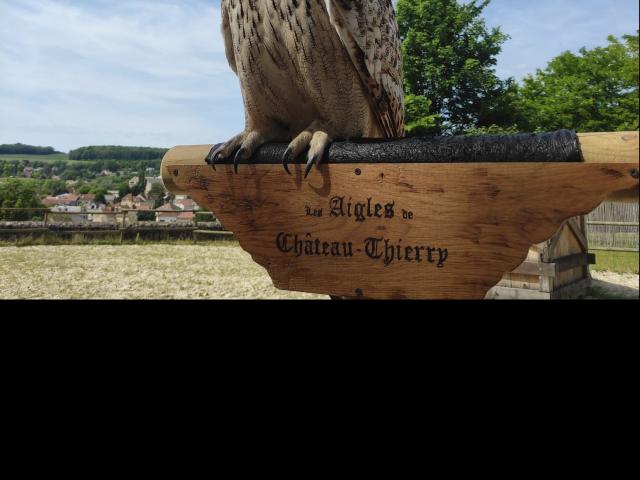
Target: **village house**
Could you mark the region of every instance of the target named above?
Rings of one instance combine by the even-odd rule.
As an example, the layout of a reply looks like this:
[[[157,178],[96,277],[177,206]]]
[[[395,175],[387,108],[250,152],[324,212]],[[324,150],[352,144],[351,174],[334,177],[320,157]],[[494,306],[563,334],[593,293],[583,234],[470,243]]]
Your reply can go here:
[[[173,224],[177,223],[179,211],[177,209],[172,203],[168,202],[163,205],[155,210],[156,214],[156,222],[166,224]]]
[[[101,209],[103,215],[91,215],[91,221],[95,223],[104,224],[110,224],[110,225],[118,223],[118,217],[116,213],[114,205],[107,205]]]
[[[85,204],[90,204],[95,202],[96,195],[92,194],[82,194],[80,195],[79,196],[79,201],[80,205]]]
[[[181,199],[176,198],[174,202],[175,206],[179,209],[185,211],[197,211],[201,209],[192,198],[188,197],[186,198],[179,198]]]
[[[175,205],[169,202],[157,209],[156,209],[156,220],[158,223],[171,224],[192,224],[195,220],[195,211],[182,211]],[[183,198],[182,201],[187,200]]]
[[[53,197],[49,195],[41,200],[42,204],[46,207],[57,207],[61,206],[74,207],[80,207],[80,201],[79,203],[80,196],[69,193],[66,193],[61,195]]]
[[[138,176],[135,176],[128,182],[129,188],[133,188],[139,183],[140,179]]]
[[[103,207],[104,205],[96,201],[96,195],[90,194],[83,194],[79,196],[79,205],[85,209],[91,211],[99,209]]]
[[[42,199],[41,198],[41,203],[46,207],[48,208],[61,205],[60,204],[60,200],[56,197],[48,196]]]
[[[142,205],[149,206],[153,209],[154,203],[153,201],[148,199],[142,195],[133,196],[131,193],[121,199],[120,205],[121,209],[139,209]]]
[[[49,220],[53,222],[72,223],[83,223],[88,220],[88,216],[82,212],[82,207],[78,206],[67,206],[62,205],[51,208],[51,212],[59,215],[50,215]]]
[[[176,223],[181,224],[190,224],[194,222],[195,220],[195,212],[191,211],[192,212],[181,212],[177,214],[177,218]]]
[[[133,208],[133,200],[134,198],[132,194],[126,194],[120,201],[120,208],[123,209],[129,209]]]

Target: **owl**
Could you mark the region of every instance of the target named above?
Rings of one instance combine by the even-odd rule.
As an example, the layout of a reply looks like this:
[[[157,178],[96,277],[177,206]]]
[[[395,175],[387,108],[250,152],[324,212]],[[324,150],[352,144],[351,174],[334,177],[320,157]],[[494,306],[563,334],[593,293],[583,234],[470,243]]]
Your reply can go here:
[[[239,78],[245,110],[245,130],[209,153],[207,161],[215,167],[215,162],[233,157],[236,174],[240,162],[248,161],[260,146],[269,142],[288,142],[288,147],[282,159],[285,169],[289,172],[288,164],[304,154],[306,162],[305,177],[323,158],[332,140],[356,138],[396,138],[404,136],[403,68],[398,26],[391,0],[221,0],[222,30],[229,65]]]

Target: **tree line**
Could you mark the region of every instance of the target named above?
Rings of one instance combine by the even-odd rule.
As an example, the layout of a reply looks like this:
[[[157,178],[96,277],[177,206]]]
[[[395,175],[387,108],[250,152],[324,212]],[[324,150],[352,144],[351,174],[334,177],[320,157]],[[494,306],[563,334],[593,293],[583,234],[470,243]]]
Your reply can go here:
[[[638,130],[639,95],[638,90],[638,35],[625,35],[620,39],[609,35],[606,46],[590,49],[582,48],[577,53],[566,51],[550,61],[547,66],[527,76],[520,84],[512,78],[499,79],[495,72],[497,58],[509,36],[499,28],[488,29],[481,14],[491,0],[474,0],[464,3],[454,0],[398,0],[397,13],[404,58],[406,121],[409,135],[441,135],[551,131],[564,128],[584,132]]]
[[[15,155],[49,155],[62,153],[57,151],[52,147],[45,147],[35,146],[18,143],[16,144],[4,144],[0,145],[0,155],[6,155],[10,154]]]

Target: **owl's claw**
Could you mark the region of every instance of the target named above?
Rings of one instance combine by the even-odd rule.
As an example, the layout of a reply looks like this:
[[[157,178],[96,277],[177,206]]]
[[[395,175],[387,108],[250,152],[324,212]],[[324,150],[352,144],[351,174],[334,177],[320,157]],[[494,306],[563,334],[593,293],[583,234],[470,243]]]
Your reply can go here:
[[[239,162],[244,159],[245,155],[247,151],[245,147],[241,147],[236,154],[234,158],[234,170],[236,174],[238,174],[238,170]]]
[[[285,152],[283,156],[283,166],[286,172],[290,175],[291,175],[291,173],[289,169],[288,164],[291,159],[292,150],[290,146]]]
[[[216,165],[215,167],[216,162],[220,159],[221,156],[220,147],[216,146],[217,147],[213,147],[205,159],[206,163],[212,166],[215,171],[216,169]]]
[[[311,171],[316,161],[319,157],[319,155],[314,155],[309,157],[309,159],[306,166],[304,178],[306,179]]]

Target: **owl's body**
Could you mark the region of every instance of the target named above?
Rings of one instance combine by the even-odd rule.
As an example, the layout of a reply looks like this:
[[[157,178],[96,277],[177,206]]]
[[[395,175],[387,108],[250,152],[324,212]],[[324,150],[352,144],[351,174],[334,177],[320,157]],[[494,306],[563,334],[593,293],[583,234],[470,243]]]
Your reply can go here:
[[[402,90],[402,65],[397,27],[391,0],[348,1],[338,0],[222,0],[222,29],[229,64],[239,77],[244,101],[246,121],[245,131],[214,152],[212,157],[228,157],[237,149],[238,159],[246,159],[262,144],[273,141],[291,141],[287,156],[295,159],[309,146],[309,165],[320,160],[330,141],[337,138],[386,137],[401,137],[404,132],[404,114]]]

